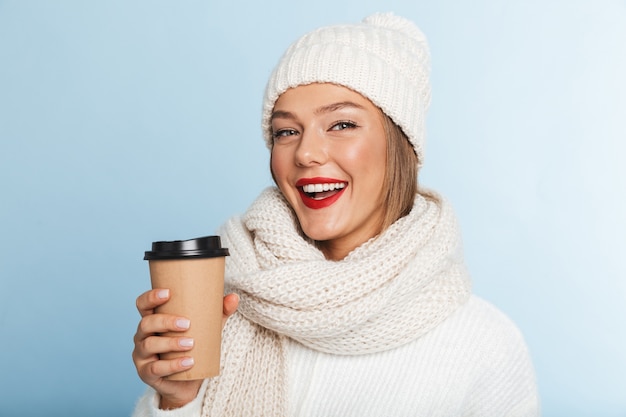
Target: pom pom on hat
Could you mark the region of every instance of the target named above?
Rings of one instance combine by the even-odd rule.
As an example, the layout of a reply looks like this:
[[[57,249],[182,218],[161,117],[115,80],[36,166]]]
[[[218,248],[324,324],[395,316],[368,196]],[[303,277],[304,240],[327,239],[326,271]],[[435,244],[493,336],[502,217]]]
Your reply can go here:
[[[401,128],[411,142],[421,164],[425,137],[425,116],[430,103],[430,54],[425,36],[413,22],[390,13],[378,13],[367,17],[359,24],[326,26],[305,34],[288,48],[271,75],[265,90],[262,119],[262,126],[267,146],[272,147],[271,116],[275,102],[281,94],[290,88],[311,83],[332,83],[344,86],[361,94],[375,104]]]

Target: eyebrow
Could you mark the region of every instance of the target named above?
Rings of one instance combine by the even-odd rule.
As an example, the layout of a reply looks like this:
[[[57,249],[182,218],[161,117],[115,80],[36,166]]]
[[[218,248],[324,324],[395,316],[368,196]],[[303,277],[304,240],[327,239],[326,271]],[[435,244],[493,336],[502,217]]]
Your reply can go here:
[[[345,108],[350,108],[365,109],[365,107],[359,104],[349,101],[343,101],[341,102],[334,103],[327,105],[322,106],[314,110],[315,115],[333,112]],[[272,113],[270,120],[271,121],[277,118],[288,119],[295,119],[296,117],[294,113],[288,111],[278,110]]]

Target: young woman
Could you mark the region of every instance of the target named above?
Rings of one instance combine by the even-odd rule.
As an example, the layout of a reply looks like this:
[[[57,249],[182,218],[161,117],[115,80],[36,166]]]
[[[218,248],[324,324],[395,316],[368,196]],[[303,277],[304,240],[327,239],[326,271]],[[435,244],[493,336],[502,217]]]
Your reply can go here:
[[[430,99],[429,54],[425,38],[413,23],[391,14],[375,14],[359,24],[324,27],[302,37],[288,49],[269,80],[265,96],[262,125],[271,156],[271,171],[277,186],[264,191],[241,218],[232,218],[219,232],[230,253],[226,266],[227,294],[224,300],[224,334],[221,376],[203,381],[169,381],[162,378],[193,366],[193,357],[169,361],[159,359],[159,353],[190,350],[191,340],[158,336],[159,332],[183,330],[190,325],[186,318],[153,314],[154,308],[168,300],[167,288],[148,291],[136,300],[142,318],[136,335],[133,356],[140,378],[151,387],[138,403],[134,416],[539,416],[538,397],[531,363],[522,335],[508,318],[488,303],[471,294],[469,278],[463,263],[459,231],[451,208],[444,198],[417,187],[417,172],[423,160],[424,119]]]

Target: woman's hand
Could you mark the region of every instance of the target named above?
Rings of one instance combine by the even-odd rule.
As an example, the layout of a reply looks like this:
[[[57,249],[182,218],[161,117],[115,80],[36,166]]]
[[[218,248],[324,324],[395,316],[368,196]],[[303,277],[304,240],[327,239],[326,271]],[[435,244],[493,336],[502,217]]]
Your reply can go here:
[[[189,328],[190,323],[187,318],[164,314],[155,314],[155,308],[169,301],[169,289],[154,289],[144,293],[138,297],[136,302],[137,308],[142,318],[138,326],[134,339],[135,348],[132,355],[138,374],[142,381],[156,390],[161,396],[160,408],[165,409],[181,407],[195,398],[203,380],[185,381],[171,381],[164,378],[167,376],[193,367],[193,358],[189,356],[168,360],[161,360],[158,355],[168,352],[182,352],[190,350],[193,345],[192,339],[181,337],[166,337],[158,334],[166,332],[183,332]],[[230,294],[224,297],[222,327],[238,307],[239,299],[236,294]]]

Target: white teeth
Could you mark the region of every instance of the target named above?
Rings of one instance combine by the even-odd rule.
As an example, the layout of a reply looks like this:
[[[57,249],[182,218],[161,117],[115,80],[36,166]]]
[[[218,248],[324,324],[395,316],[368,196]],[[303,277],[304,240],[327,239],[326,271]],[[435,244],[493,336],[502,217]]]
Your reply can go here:
[[[341,189],[345,187],[346,183],[326,183],[322,184],[308,184],[303,186],[303,191],[307,193],[314,193],[326,191],[332,191],[336,189]]]

